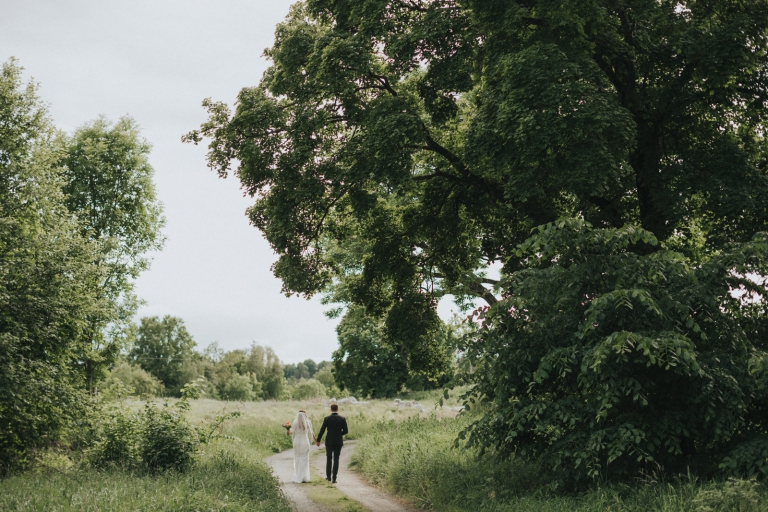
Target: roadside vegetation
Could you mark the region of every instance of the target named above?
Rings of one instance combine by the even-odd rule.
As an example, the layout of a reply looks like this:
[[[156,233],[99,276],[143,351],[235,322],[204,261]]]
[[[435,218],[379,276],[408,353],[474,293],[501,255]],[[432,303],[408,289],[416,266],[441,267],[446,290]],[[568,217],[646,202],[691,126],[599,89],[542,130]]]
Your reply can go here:
[[[472,417],[467,415],[451,418],[430,415],[410,418],[403,422],[386,421],[373,426],[357,444],[351,464],[369,481],[405,498],[419,508],[447,512],[558,512],[563,510],[578,512],[631,512],[650,511],[667,512],[762,511],[768,509],[768,487],[754,479],[730,479],[722,481],[702,481],[692,476],[683,476],[673,479],[659,479],[656,475],[623,484],[596,484],[580,492],[570,492],[562,488],[553,475],[534,463],[513,458],[504,460],[491,453],[480,455],[476,449],[465,450],[454,446],[458,435],[471,421]]]

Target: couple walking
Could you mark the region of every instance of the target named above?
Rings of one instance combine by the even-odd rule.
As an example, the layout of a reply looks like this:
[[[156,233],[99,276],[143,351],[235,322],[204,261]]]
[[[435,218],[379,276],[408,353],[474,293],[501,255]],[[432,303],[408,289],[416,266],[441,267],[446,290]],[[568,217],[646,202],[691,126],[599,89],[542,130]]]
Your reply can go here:
[[[339,458],[343,443],[343,436],[348,433],[346,419],[338,414],[338,404],[331,404],[331,415],[325,417],[318,436],[315,437],[311,422],[303,409],[299,411],[288,433],[293,436],[294,466],[294,472],[293,481],[299,483],[310,481],[310,466],[309,462],[310,448],[309,436],[311,436],[318,448],[327,429],[327,435],[325,444],[327,457],[326,468],[326,480],[336,483],[336,479],[339,466]]]

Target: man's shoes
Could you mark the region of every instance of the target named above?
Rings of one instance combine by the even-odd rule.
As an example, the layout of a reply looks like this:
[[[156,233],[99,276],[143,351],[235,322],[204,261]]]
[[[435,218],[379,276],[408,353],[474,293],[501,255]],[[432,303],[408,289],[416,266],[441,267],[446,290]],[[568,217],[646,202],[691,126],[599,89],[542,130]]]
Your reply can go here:
[[[325,479],[330,482],[331,480],[331,478],[327,477]]]
[[[333,479],[332,482],[334,484],[336,484],[337,483],[336,479]]]

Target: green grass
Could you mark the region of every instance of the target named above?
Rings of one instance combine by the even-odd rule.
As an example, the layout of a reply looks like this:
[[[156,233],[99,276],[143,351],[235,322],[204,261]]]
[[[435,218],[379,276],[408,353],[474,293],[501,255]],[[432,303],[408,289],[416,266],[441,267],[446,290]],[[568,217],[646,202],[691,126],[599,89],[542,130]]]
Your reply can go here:
[[[768,510],[768,490],[763,483],[740,480],[701,483],[693,479],[682,479],[673,483],[657,482],[637,482],[632,485],[617,485],[601,488],[596,487],[580,495],[570,495],[553,489],[553,482],[534,466],[517,461],[496,461],[491,457],[478,458],[474,452],[452,448],[457,434],[467,421],[467,417],[451,418],[413,418],[401,423],[387,422],[371,428],[370,433],[358,442],[353,457],[353,464],[368,480],[404,497],[420,508],[450,512],[469,511],[476,512],[613,511],[621,512],[658,511],[689,511],[694,512],[729,511],[754,512]]]
[[[366,405],[342,405],[340,412],[348,419],[350,438],[358,440],[352,464],[367,480],[407,499],[420,508],[450,512],[469,511],[476,512],[613,511],[618,512],[661,511],[706,512],[723,511],[754,512],[768,509],[768,490],[764,484],[751,481],[701,482],[689,478],[673,482],[639,482],[592,489],[577,496],[557,491],[546,476],[534,466],[518,461],[497,461],[490,457],[478,458],[475,453],[452,448],[455,438],[470,418],[434,406],[439,397],[438,391],[400,397],[421,402],[430,411],[425,414],[413,408],[396,408],[390,400],[378,400]],[[135,510],[286,511],[291,510],[263,458],[292,446],[281,424],[292,419],[300,408],[308,411],[316,432],[328,410],[326,401],[224,403],[212,400],[193,400],[188,419],[197,424],[209,422],[223,412],[239,410],[241,417],[226,424],[222,433],[235,436],[239,440],[220,440],[205,446],[196,466],[183,474],[172,472],[157,474],[117,469],[99,470],[78,462],[78,453],[47,452],[34,470],[0,480],[0,511],[110,511]],[[359,512],[362,508],[316,474],[307,490],[310,498],[333,512]],[[125,407],[139,408],[140,402],[125,402]]]
[[[182,511],[187,510],[231,511],[246,510],[281,511],[290,509],[269,469],[263,461],[265,457],[291,447],[291,441],[280,424],[292,421],[299,409],[307,410],[317,433],[324,417],[329,411],[325,400],[282,402],[224,402],[212,400],[192,400],[188,418],[193,424],[209,423],[222,412],[239,411],[242,416],[225,424],[222,434],[236,436],[239,440],[220,440],[205,446],[196,466],[182,474],[173,472],[158,474],[116,469],[105,470],[88,467],[82,453],[50,452],[43,454],[35,469],[0,480],[0,510],[81,511],[154,510]],[[347,418],[350,429],[350,439],[358,439],[368,434],[381,421],[399,422],[412,417],[425,416],[416,409],[394,407],[391,400],[378,400],[366,405],[342,405],[340,412]],[[360,506],[318,476],[309,496],[333,511],[354,512],[361,510]],[[418,398],[427,408],[432,408],[437,399],[437,393]],[[123,402],[124,407],[138,409],[143,404],[136,400]],[[444,409],[438,414],[453,416],[453,412]]]
[[[90,468],[62,470],[40,467],[33,471],[0,480],[0,511],[113,511],[132,510],[189,511],[203,510],[212,511],[290,511],[289,507],[269,469],[261,460],[260,454],[250,447],[228,441],[219,441],[208,446],[199,463],[192,469],[184,473],[168,472],[160,474],[125,471],[120,469],[98,470]]]

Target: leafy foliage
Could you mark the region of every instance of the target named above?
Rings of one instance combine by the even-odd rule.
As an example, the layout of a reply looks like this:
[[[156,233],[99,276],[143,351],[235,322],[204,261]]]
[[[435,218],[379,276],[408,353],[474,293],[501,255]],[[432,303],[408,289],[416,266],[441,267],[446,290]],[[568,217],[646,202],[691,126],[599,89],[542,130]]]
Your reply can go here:
[[[428,335],[416,336],[400,336],[401,343],[394,343],[391,336],[387,336],[387,327],[382,321],[365,314],[363,308],[351,307],[345,315],[337,328],[339,347],[333,354],[333,367],[334,377],[340,388],[375,398],[396,396],[406,384],[413,389],[435,388],[448,382],[452,376],[452,357],[455,350],[455,344],[450,326],[445,326],[441,329],[427,331]]]
[[[151,397],[162,396],[164,392],[164,386],[158,379],[138,366],[135,366],[124,360],[120,360],[116,366],[108,373],[106,378],[101,384],[101,392],[105,398],[110,399],[120,398],[125,396],[132,395],[146,397]]]
[[[56,166],[59,146],[45,109],[36,95],[35,84],[21,85],[21,69],[12,59],[0,68],[0,369],[0,473],[25,461],[32,450],[58,438],[72,417],[82,413],[81,376],[74,367],[75,360],[87,346],[86,334],[89,318],[106,314],[107,306],[96,293],[103,274],[91,263],[96,257],[95,247],[80,235],[79,225],[67,210],[61,190],[62,180],[61,169]]]
[[[201,445],[226,436],[221,433],[223,424],[230,419],[239,417],[239,412],[219,414],[214,421],[202,426],[193,426],[186,417],[190,407],[189,400],[199,397],[199,390],[195,383],[184,386],[181,399],[171,406],[167,401],[159,406],[148,400],[141,411],[134,412],[117,403],[113,403],[104,409],[96,423],[95,434],[96,440],[91,451],[91,461],[99,466],[116,465],[125,468],[135,468],[142,467],[151,471],[172,469],[179,471],[185,471],[194,465]]]
[[[112,365],[130,333],[131,320],[137,309],[138,300],[133,293],[133,280],[150,265],[146,253],[161,249],[163,241],[160,230],[164,222],[152,179],[154,172],[148,161],[150,145],[141,138],[135,121],[128,117],[123,117],[113,125],[103,118],[84,125],[67,138],[60,165],[63,169],[65,201],[67,208],[80,219],[83,236],[93,241],[99,251],[94,263],[102,270],[101,295],[110,305],[107,315],[89,317],[91,347],[80,356],[90,389],[103,377],[106,369]]]
[[[749,370],[750,361],[765,357],[766,305],[757,295],[764,292],[763,283],[748,277],[768,272],[768,236],[759,233],[751,242],[733,245],[697,265],[681,254],[662,247],[651,233],[636,227],[596,229],[584,221],[566,220],[544,226],[519,248],[526,265],[504,281],[509,297],[479,315],[482,327],[464,346],[479,370],[468,376],[476,386],[471,393],[487,405],[486,413],[471,429],[471,442],[505,454],[534,459],[574,477],[628,477],[641,468],[648,472],[692,470],[711,475],[724,468],[736,474],[765,472],[766,456],[761,451],[766,441],[768,395],[757,387],[758,376]]]
[[[196,344],[184,325],[183,320],[167,315],[161,319],[157,317],[145,317],[141,319],[141,323],[138,328],[136,340],[129,355],[130,359],[134,361],[142,368],[160,380],[171,393],[178,394],[185,383],[182,374],[182,368],[185,361],[193,357]]]
[[[184,138],[194,143],[210,138],[208,164],[223,177],[232,170],[255,201],[248,214],[280,257],[273,269],[288,293],[328,293],[331,301],[383,321],[392,346],[403,342],[403,358],[430,338],[437,300],[450,292],[464,305],[475,296],[488,302],[487,325],[473,347],[483,364],[473,368],[478,394],[495,405],[472,439],[508,455],[515,447],[581,477],[592,475],[624,477],[659,466],[678,471],[690,461],[705,473],[717,468],[750,473],[765,467],[762,419],[764,287],[751,285],[740,268],[761,270],[762,235],[768,224],[765,127],[768,120],[768,3],[764,1],[490,1],[308,0],[294,7],[265,54],[274,61],[259,85],[241,90],[235,110],[206,99],[210,120]],[[573,263],[565,257],[583,228],[542,228],[546,233],[528,242],[532,230],[563,218],[582,219],[594,227],[583,241],[599,251]],[[728,299],[729,289],[740,285],[761,294],[750,304]],[[501,284],[486,278],[483,271],[492,261],[503,264]]]

